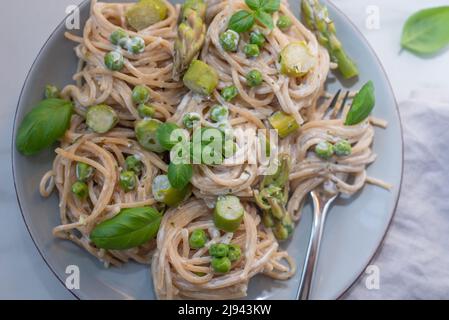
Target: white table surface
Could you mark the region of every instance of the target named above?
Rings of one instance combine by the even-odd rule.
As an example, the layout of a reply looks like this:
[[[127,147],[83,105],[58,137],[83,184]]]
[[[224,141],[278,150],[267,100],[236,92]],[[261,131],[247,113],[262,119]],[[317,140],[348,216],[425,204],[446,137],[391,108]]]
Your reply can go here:
[[[0,169],[0,175],[3,181],[0,185],[0,299],[73,299],[72,295],[57,280],[38,253],[24,225],[17,203],[12,180],[10,149],[13,119],[20,91],[28,71],[38,52],[50,34],[65,15],[65,10],[68,5],[81,3],[81,0],[16,0],[3,2],[0,17],[0,36],[3,46],[0,55],[2,65],[0,81],[0,163],[4,164]],[[448,75],[449,67],[449,49],[431,59],[421,59],[407,52],[400,52],[400,36],[403,23],[409,15],[421,8],[448,4],[448,0],[334,0],[335,4],[352,20],[369,41],[381,60],[391,81],[398,102],[405,101],[413,90],[425,88],[440,89],[449,91]],[[380,29],[368,29],[366,22],[369,6],[375,6],[379,9]],[[408,297],[405,291],[402,297]]]

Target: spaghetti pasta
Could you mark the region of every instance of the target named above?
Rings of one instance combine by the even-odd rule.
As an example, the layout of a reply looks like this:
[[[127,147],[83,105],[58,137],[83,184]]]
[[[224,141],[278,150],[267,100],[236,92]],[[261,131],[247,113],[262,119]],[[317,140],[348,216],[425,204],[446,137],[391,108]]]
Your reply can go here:
[[[293,221],[299,221],[307,193],[319,186],[331,182],[338,192],[351,195],[360,190],[367,182],[389,189],[388,184],[366,175],[366,167],[377,158],[371,148],[374,137],[373,125],[384,127],[388,125],[383,120],[370,117],[355,125],[347,126],[343,124],[350,107],[345,98],[332,99],[325,86],[329,70],[337,66],[330,62],[329,52],[320,45],[315,35],[296,18],[285,0],[272,16],[274,25],[282,15],[293,22],[289,30],[269,29],[258,23],[255,28],[263,35],[265,42],[256,58],[243,54],[243,46],[250,41],[248,33],[242,33],[238,50],[234,52],[225,51],[220,42],[220,34],[227,30],[230,18],[236,11],[248,9],[244,1],[236,0],[208,0],[206,15],[207,31],[199,58],[216,72],[219,84],[210,97],[205,97],[187,89],[178,77],[180,70],[174,69],[175,43],[181,19],[191,19],[189,25],[196,26],[188,10],[180,17],[181,8],[161,0],[167,9],[166,18],[138,31],[127,24],[126,13],[133,4],[123,3],[104,3],[92,0],[90,16],[80,37],[67,33],[66,38],[77,43],[75,52],[79,60],[78,69],[73,78],[75,83],[66,86],[61,92],[61,98],[73,101],[75,111],[68,129],[60,142],[52,168],[43,176],[40,186],[41,195],[48,198],[54,189],[58,192],[61,224],[53,229],[54,236],[72,241],[107,265],[118,266],[131,260],[150,265],[156,294],[159,299],[232,299],[245,297],[250,280],[254,276],[261,273],[275,279],[286,280],[296,273],[295,261],[278,243],[292,233]],[[144,147],[134,129],[136,122],[150,120],[139,112],[132,92],[137,85],[148,90],[156,124],[170,121],[186,131],[185,116],[192,113],[199,122],[194,126],[218,129],[231,142],[233,157],[223,157],[221,162],[213,165],[201,162],[193,165],[191,183],[194,192],[178,204],[168,209],[156,195],[155,185],[164,192],[168,192],[156,183],[157,177],[168,173],[171,155]],[[165,211],[156,238],[145,241],[139,246],[122,250],[102,248],[91,239],[92,230],[119,215],[123,210],[149,206]],[[258,139],[243,139],[251,132],[271,129],[270,118],[276,112],[293,117],[299,128],[288,132],[288,136],[267,145],[271,156],[281,153],[286,161],[276,173],[265,174],[266,164],[253,160],[253,156],[262,154],[263,150]],[[290,43],[302,43],[310,52],[315,65],[302,76],[294,77],[282,74],[279,58],[281,51]],[[217,198],[230,195],[238,197],[244,209],[242,221],[236,230],[224,232],[215,226]],[[110,106],[118,118],[118,124],[105,133],[98,133],[87,125],[85,119],[88,108],[100,104]],[[243,254],[231,262],[227,272],[218,272],[213,266],[214,255],[208,250],[215,244],[235,245]],[[132,53],[114,46],[109,39],[118,28],[129,36],[143,39],[145,46],[141,53]],[[320,157],[313,149],[322,140],[332,145],[344,140],[352,149],[350,153],[329,158]],[[142,167],[136,175],[136,186],[127,190],[120,186],[121,173],[125,171],[130,155],[141,162]],[[93,169],[93,176],[86,181],[87,197],[79,197],[70,189],[78,179],[76,165],[81,162]],[[105,66],[104,55],[115,50],[124,56],[124,67],[113,71]],[[262,74],[262,84],[251,87],[245,77],[254,68]],[[207,237],[205,244],[195,249],[189,242],[194,230]],[[219,122],[210,114],[216,105],[225,108],[227,119]],[[219,90],[234,85],[238,94],[232,99],[224,99]],[[156,133],[150,132],[147,138],[151,146],[158,143]]]

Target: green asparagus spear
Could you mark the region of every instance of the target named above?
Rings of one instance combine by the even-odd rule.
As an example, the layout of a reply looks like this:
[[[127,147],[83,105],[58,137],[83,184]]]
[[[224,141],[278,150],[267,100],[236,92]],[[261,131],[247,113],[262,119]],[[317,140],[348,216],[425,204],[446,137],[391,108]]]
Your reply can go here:
[[[182,7],[178,27],[178,36],[175,42],[173,77],[175,80],[179,80],[182,75],[187,69],[192,61],[197,58],[205,40],[206,28],[205,20],[206,6],[204,0],[186,0]]]
[[[268,211],[264,211],[262,216],[262,220],[263,224],[266,228],[272,228],[274,225],[274,220],[270,212]]]
[[[338,64],[338,68],[342,75],[347,79],[354,77],[358,75],[358,70],[356,65],[346,53],[341,43],[336,35],[336,29],[334,24],[330,17],[327,9],[324,5],[320,4],[318,0],[302,0],[301,4],[303,20],[308,28],[314,32],[320,44],[328,50],[332,61]]]
[[[265,176],[260,185],[260,190],[255,190],[255,200],[257,204],[263,211],[263,215],[262,220],[265,227],[272,228],[275,237],[279,240],[285,240],[293,234],[294,224],[289,213],[286,209],[287,199],[288,201],[289,185],[288,177],[291,167],[291,163],[290,156],[286,154],[281,154],[279,157],[279,165],[275,174],[269,176]]]

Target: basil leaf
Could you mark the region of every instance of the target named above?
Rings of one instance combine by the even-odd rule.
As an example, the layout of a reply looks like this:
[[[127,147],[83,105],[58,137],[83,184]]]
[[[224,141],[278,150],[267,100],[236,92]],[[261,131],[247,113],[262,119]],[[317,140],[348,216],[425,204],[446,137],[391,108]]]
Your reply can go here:
[[[231,16],[228,27],[230,29],[240,33],[247,31],[253,26],[255,21],[254,14],[245,10],[240,10]]]
[[[123,250],[132,248],[143,244],[154,238],[157,234],[161,221],[163,215],[151,207],[128,208],[122,210],[113,218],[102,222],[94,228],[90,235],[91,241],[99,248],[114,250]]]
[[[274,25],[273,20],[271,15],[263,11],[259,10],[255,12],[255,15],[258,22],[259,22],[270,29],[270,30],[274,29]]]
[[[369,115],[374,107],[375,103],[374,85],[371,80],[364,85],[354,98],[350,109],[346,117],[344,125],[354,125],[359,123],[366,119]]]
[[[193,169],[191,164],[180,163],[178,164],[170,163],[168,169],[168,178],[171,185],[176,189],[182,189],[186,187],[189,183],[192,177],[193,173]]]
[[[449,6],[442,6],[444,7],[439,7],[421,10],[409,17],[404,26],[402,34],[401,43],[402,47],[419,54],[430,54],[435,53],[449,44]]]
[[[265,12],[269,13],[273,13],[279,11],[280,5],[280,0],[260,0],[260,6],[259,8]]]
[[[261,1],[265,1],[263,0],[245,0],[246,5],[253,10],[256,10],[260,8],[261,6]]]
[[[158,128],[156,132],[156,136],[159,143],[164,149],[168,151],[172,149],[179,141],[176,141],[172,136],[173,131],[174,131],[181,128],[178,125],[174,123],[167,122],[162,124],[158,127]]]
[[[70,101],[58,99],[47,99],[42,101],[25,116],[19,127],[16,139],[16,146],[19,152],[26,156],[33,155],[52,145],[57,139],[61,138],[69,127],[73,108],[73,105]]]

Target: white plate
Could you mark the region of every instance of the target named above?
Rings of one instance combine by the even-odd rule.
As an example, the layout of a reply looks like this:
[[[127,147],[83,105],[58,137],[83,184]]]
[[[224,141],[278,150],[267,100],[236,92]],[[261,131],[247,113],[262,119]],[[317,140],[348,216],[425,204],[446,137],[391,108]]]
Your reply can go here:
[[[361,274],[381,243],[395,209],[401,184],[403,148],[400,121],[396,103],[388,80],[378,59],[363,37],[342,13],[326,1],[337,28],[338,34],[349,54],[358,64],[361,76],[356,82],[329,81],[329,90],[334,91],[341,87],[357,89],[368,80],[374,80],[377,102],[373,114],[388,121],[388,129],[376,129],[374,149],[378,156],[377,161],[368,168],[368,174],[395,185],[391,191],[368,185],[351,199],[339,199],[330,212],[324,233],[316,278],[313,288],[312,299],[334,299],[339,297]],[[148,268],[131,262],[122,268],[105,269],[100,262],[70,242],[55,239],[50,230],[59,223],[58,200],[56,194],[45,200],[39,196],[38,187],[42,175],[51,167],[54,156],[53,150],[49,150],[35,157],[25,158],[16,152],[13,141],[13,172],[18,201],[27,227],[40,253],[55,275],[64,283],[66,278],[65,270],[68,265],[78,265],[81,273],[81,288],[72,292],[76,297],[84,299],[154,299],[153,286]],[[31,69],[23,88],[16,113],[13,140],[18,126],[23,117],[42,96],[42,90],[48,82],[62,86],[72,82],[71,78],[76,69],[77,60],[73,51],[74,44],[64,38],[65,24],[61,23],[43,47]],[[295,277],[288,281],[276,281],[260,275],[251,282],[247,299],[295,299],[300,276],[299,270]],[[283,245],[297,261],[300,271],[302,266],[310,229],[311,217],[311,207],[307,205],[300,224],[291,240]],[[83,23],[87,18],[90,4],[86,1],[80,6]],[[291,8],[294,13],[299,13],[299,0],[291,0]]]

